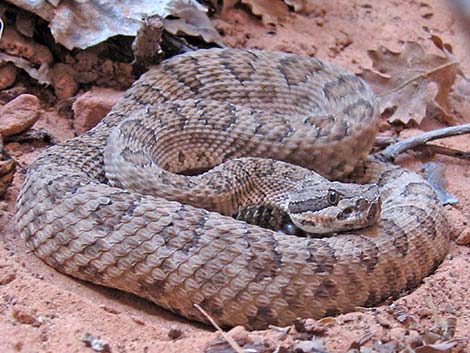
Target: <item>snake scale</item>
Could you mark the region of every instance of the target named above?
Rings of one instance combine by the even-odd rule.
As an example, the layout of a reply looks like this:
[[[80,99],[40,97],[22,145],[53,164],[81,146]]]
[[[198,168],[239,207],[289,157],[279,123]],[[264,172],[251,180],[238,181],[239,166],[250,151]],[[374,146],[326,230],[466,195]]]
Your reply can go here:
[[[183,54],[164,61],[141,77],[98,125],[85,134],[45,150],[30,167],[17,200],[17,220],[22,236],[35,254],[59,271],[96,284],[113,287],[138,295],[187,318],[204,322],[208,320],[193,306],[198,303],[218,322],[227,326],[243,325],[251,329],[266,328],[269,324],[288,325],[297,317],[319,318],[353,310],[358,306],[371,306],[416,286],[443,261],[449,246],[448,228],[443,209],[429,185],[418,175],[400,167],[367,159],[377,131],[377,103],[368,86],[352,73],[317,59],[298,55],[254,50],[208,49]],[[227,217],[241,207],[257,209],[256,202],[266,205],[281,204],[294,213],[304,206],[313,207],[315,212],[302,210],[297,223],[302,224],[304,215],[320,214],[312,223],[325,224],[329,212],[322,210],[346,201],[350,190],[358,207],[368,205],[361,197],[374,189],[380,188],[381,212],[375,207],[366,218],[381,215],[373,226],[320,237],[299,237]],[[359,184],[331,182],[321,177],[351,179]],[[334,213],[333,218],[345,220],[354,209],[348,206],[348,213]]]

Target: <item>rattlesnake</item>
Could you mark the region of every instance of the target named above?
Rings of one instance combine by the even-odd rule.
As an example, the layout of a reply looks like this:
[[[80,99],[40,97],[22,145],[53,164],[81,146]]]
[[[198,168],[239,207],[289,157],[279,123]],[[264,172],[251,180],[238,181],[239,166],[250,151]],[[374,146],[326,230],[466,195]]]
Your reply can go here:
[[[377,128],[377,103],[368,86],[352,73],[316,59],[298,55],[251,50],[209,49],[183,54],[165,61],[142,76],[97,126],[83,135],[48,149],[30,166],[17,202],[17,219],[22,236],[37,256],[58,270],[84,280],[134,293],[187,318],[205,322],[206,318],[193,305],[198,304],[220,323],[227,326],[242,325],[252,329],[265,327],[269,324],[288,325],[297,317],[321,317],[354,310],[358,306],[370,306],[415,286],[441,262],[448,249],[448,230],[443,210],[429,185],[416,174],[399,167],[374,161],[363,162],[372,146]],[[376,183],[380,188],[382,207],[380,220],[372,227],[318,238],[293,236],[226,217],[236,210],[238,200],[245,204],[243,214],[257,214],[256,202],[262,202],[266,211],[280,203],[295,213],[299,202],[320,210],[338,202],[338,194],[346,200],[350,190],[361,190],[352,197],[361,199],[374,186],[349,186],[344,190],[305,168],[311,168],[329,178],[342,178],[356,167],[351,178],[358,182]],[[193,174],[229,160],[225,165],[205,174],[193,176],[172,174],[191,169]],[[312,222],[323,223],[328,219],[323,215]],[[143,194],[149,191],[166,198]],[[309,196],[312,184],[317,193]],[[318,191],[317,186],[324,186],[327,191]],[[289,200],[291,191],[298,195]],[[207,210],[193,206],[202,204]]]

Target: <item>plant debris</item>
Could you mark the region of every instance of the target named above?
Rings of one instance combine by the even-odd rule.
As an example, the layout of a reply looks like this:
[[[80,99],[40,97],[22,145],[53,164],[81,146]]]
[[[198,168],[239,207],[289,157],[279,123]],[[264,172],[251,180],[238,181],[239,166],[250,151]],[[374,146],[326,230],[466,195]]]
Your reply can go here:
[[[187,1],[178,0],[174,0],[174,4],[172,6],[172,16],[177,18],[165,18],[163,21],[164,29],[174,35],[184,35],[202,38],[206,43],[214,43],[221,47],[225,45],[220,35],[214,27],[212,23],[205,13],[198,8],[187,3]]]
[[[205,17],[207,9],[195,0],[162,0],[156,1],[134,0],[126,0],[117,2],[108,0],[86,1],[74,1],[76,2],[38,0],[33,2],[24,0],[7,0],[11,3],[23,9],[36,14],[49,23],[55,41],[70,50],[74,48],[84,49],[102,42],[115,35],[135,36],[142,22],[143,18],[156,15],[165,18],[171,16],[180,17],[184,20],[191,21],[191,19],[183,16],[192,16],[199,11],[198,19]],[[222,42],[215,28],[204,28],[199,32],[192,27],[192,32],[187,34],[200,36],[205,39]],[[184,31],[188,28],[184,26],[179,29]],[[211,35],[206,35],[209,30]],[[211,22],[207,19],[206,24]]]
[[[85,346],[89,347],[95,351],[100,352],[106,353],[110,353],[111,351],[111,347],[109,343],[106,340],[100,339],[88,333],[86,333],[81,339],[82,342],[84,342]]]
[[[243,3],[248,6],[248,7],[254,15],[261,17],[262,22],[266,25],[277,25],[280,21],[284,17],[288,14],[288,7],[285,3],[281,1],[265,0],[242,0],[242,4]]]
[[[398,122],[408,125],[411,121],[420,124],[425,117],[428,107],[437,109],[445,121],[449,123],[453,122],[451,115],[451,105],[449,101],[449,94],[458,74],[461,73],[458,60],[452,53],[451,45],[445,44],[438,36],[433,36],[430,38],[443,55],[439,55],[426,53],[422,46],[416,42],[406,41],[401,52],[395,52],[382,46],[376,50],[368,50],[369,57],[373,60],[373,70],[363,69],[361,75],[370,85],[379,99],[380,112],[390,111],[393,113],[389,117],[389,122]]]
[[[278,25],[289,13],[290,8],[295,12],[309,11],[313,5],[311,0],[239,0],[224,1],[223,9],[226,9],[234,6],[239,2],[247,6],[251,13],[261,18],[264,25]]]
[[[470,124],[463,124],[461,125],[442,128],[426,132],[419,135],[409,137],[398,141],[388,146],[382,151],[380,153],[380,159],[384,161],[393,162],[398,155],[410,149],[419,149],[424,148],[436,153],[444,154],[463,159],[470,159],[470,153],[468,152],[451,149],[432,144],[428,144],[429,141],[457,135],[468,134],[470,133]]]
[[[161,48],[160,43],[162,39],[163,31],[163,23],[160,17],[154,15],[153,17],[145,18],[141,27],[139,28],[132,46],[134,57],[133,66],[135,71],[141,74],[151,65],[155,65],[161,62],[163,55],[163,51]]]

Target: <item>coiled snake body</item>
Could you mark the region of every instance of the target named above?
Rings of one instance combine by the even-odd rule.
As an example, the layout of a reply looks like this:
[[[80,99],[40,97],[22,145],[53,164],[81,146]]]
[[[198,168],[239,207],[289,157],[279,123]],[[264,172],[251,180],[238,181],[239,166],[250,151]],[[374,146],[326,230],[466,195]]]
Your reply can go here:
[[[338,178],[350,173],[368,155],[377,131],[377,111],[375,99],[369,88],[353,74],[316,59],[290,54],[230,49],[211,49],[188,53],[169,59],[142,76],[104,119],[88,133],[46,150],[30,167],[17,202],[17,220],[22,235],[35,254],[58,270],[84,280],[137,294],[190,319],[207,321],[194,305],[199,304],[222,325],[262,328],[269,324],[288,325],[297,317],[318,318],[374,304],[415,286],[441,262],[448,249],[448,234],[443,210],[429,185],[416,174],[396,166],[370,161],[353,175],[355,181],[379,185],[382,202],[380,218],[373,226],[320,238],[296,237],[226,217],[244,208],[243,214],[259,215],[256,204],[287,210],[295,224],[322,230],[334,221],[358,228],[349,217],[353,214],[360,217],[360,208],[367,208],[366,219],[371,220],[380,208],[366,206],[377,200],[366,200],[366,193],[377,193],[376,186],[332,183],[305,168],[310,168],[327,177]],[[183,170],[201,171],[215,166],[214,170],[194,176],[182,175]]]

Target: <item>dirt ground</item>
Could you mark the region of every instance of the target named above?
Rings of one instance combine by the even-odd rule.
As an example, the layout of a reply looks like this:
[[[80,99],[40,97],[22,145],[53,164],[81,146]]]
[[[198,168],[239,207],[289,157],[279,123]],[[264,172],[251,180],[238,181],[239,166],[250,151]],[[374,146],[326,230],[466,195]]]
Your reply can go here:
[[[10,143],[4,148],[21,163],[13,182],[0,206],[2,227],[0,231],[0,352],[93,352],[83,341],[86,334],[105,340],[109,345],[104,345],[100,351],[123,352],[203,352],[206,345],[218,335],[213,328],[185,320],[132,295],[82,282],[56,272],[28,251],[15,229],[14,204],[26,167],[48,144],[44,143]],[[462,23],[457,21],[442,0],[403,1],[387,0],[380,1],[318,0],[308,13],[291,13],[275,28],[263,26],[260,20],[242,8],[228,10],[214,20],[218,29],[223,30],[225,42],[228,46],[277,50],[314,55],[359,72],[361,68],[372,66],[366,51],[382,45],[397,51],[406,40],[417,41],[430,51],[436,50],[428,38],[430,34],[436,34],[453,46],[455,55],[460,59],[463,72],[470,76],[470,37],[466,36]],[[416,290],[391,303],[386,303],[376,309],[363,309],[318,323],[323,328],[317,332],[327,352],[346,352],[355,340],[370,334],[370,342],[406,342],[412,346],[421,333],[432,326],[435,314],[444,319],[453,317],[457,318],[455,337],[463,338],[453,351],[470,352],[470,241],[465,245],[458,245],[453,242],[448,256],[435,273],[424,280]],[[435,156],[431,160],[445,163],[449,191],[460,200],[456,205],[446,207],[452,226],[453,239],[470,232],[470,167],[468,162],[454,158]],[[69,120],[52,110],[43,113],[34,127],[44,127],[61,140],[71,137],[74,133]],[[456,85],[452,97],[457,123],[470,123],[470,84],[461,79]],[[280,345],[287,344],[289,336],[277,330],[251,333],[252,337],[261,337]],[[440,144],[462,150],[470,151],[468,135],[442,140]],[[397,162],[419,171],[421,162],[405,154]],[[442,126],[437,120],[426,119],[419,129],[426,130]],[[402,136],[416,132],[403,129]],[[389,134],[398,130],[386,125]],[[437,309],[432,308],[431,301]]]

